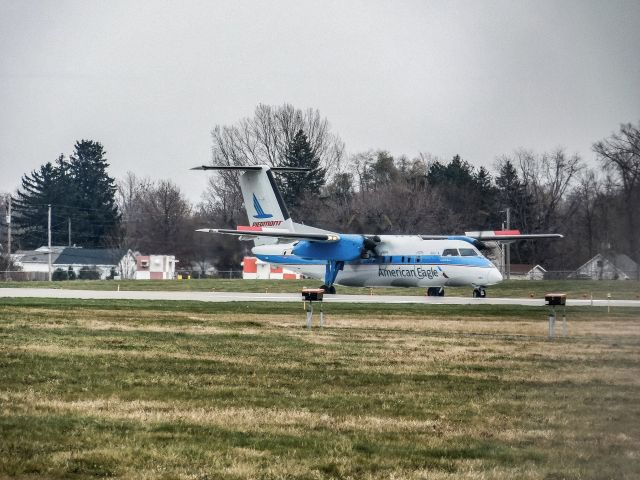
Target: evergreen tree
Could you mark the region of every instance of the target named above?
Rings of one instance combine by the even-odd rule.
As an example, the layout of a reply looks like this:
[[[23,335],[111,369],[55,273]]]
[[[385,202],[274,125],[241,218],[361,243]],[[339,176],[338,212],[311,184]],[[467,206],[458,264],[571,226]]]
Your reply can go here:
[[[532,206],[532,202],[527,193],[526,187],[519,177],[516,169],[510,160],[507,159],[499,163],[499,172],[496,178],[496,184],[498,191],[498,200],[500,210],[511,208],[511,226],[519,229],[526,230],[530,229],[529,221]]]
[[[290,172],[282,175],[280,183],[280,188],[286,205],[293,208],[298,207],[306,194],[319,195],[321,187],[325,184],[325,180],[326,170],[320,166],[320,159],[315,153],[311,147],[306,136],[300,129],[289,143],[285,157],[281,163],[281,166],[286,167],[309,168],[307,172],[294,173]]]
[[[52,206],[52,245],[66,245],[68,240],[68,221],[72,224],[72,242],[84,247],[92,247],[103,245],[118,228],[120,219],[115,202],[115,182],[106,172],[108,165],[104,156],[103,146],[96,142],[83,140],[75,144],[75,151],[68,162],[62,155],[54,163],[49,162],[29,174],[23,176],[21,186],[14,199],[16,237],[20,248],[27,249],[36,248],[47,244],[47,226],[48,204]]]
[[[432,164],[427,174],[427,179],[432,186],[441,185],[468,188],[474,184],[474,176],[473,167],[466,161],[461,159],[460,155],[455,155],[449,163],[444,165],[437,161]]]
[[[373,191],[387,188],[400,177],[400,172],[396,166],[393,156],[388,151],[376,151],[375,157],[365,163],[361,181],[364,189]]]
[[[491,175],[485,167],[481,167],[474,176],[478,197],[478,211],[482,213],[485,217],[484,226],[498,228],[500,220],[499,219],[499,209],[497,196],[498,194],[497,189],[494,185]]]
[[[499,172],[496,181],[499,193],[499,199],[502,206],[513,206],[512,201],[521,194],[523,188],[513,163],[507,159],[499,164]]]
[[[72,179],[73,191],[69,192],[76,210],[74,217],[74,227],[76,242],[85,247],[91,247],[103,245],[108,237],[116,233],[119,225],[120,219],[115,200],[116,185],[114,179],[108,175],[107,170],[108,165],[103,147],[100,143],[88,140],[82,140],[75,143],[75,152],[70,158],[70,172]]]
[[[21,187],[13,200],[14,218],[17,234],[17,239],[21,249],[33,249],[48,244],[48,205],[52,205],[52,244],[61,244],[67,230],[65,219],[67,215],[66,208],[59,207],[63,200],[68,184],[68,165],[62,154],[54,163],[48,162],[30,173],[23,176],[21,182]]]
[[[527,193],[526,186],[519,177],[517,171],[510,159],[504,159],[499,164],[499,171],[496,179],[497,193],[499,209],[503,212],[507,208],[511,209],[510,228],[517,229],[528,232],[531,232],[530,221],[532,206],[532,201]],[[513,256],[512,261],[516,261],[519,263],[525,263],[531,260],[532,251],[531,244],[527,244],[521,242],[514,245]]]
[[[473,167],[459,156],[455,155],[449,163],[443,164],[437,161],[430,165],[427,175],[428,184],[443,200],[457,218],[457,229],[466,228],[478,228],[484,225],[486,216],[478,216],[478,210],[482,208],[480,204],[480,197]]]

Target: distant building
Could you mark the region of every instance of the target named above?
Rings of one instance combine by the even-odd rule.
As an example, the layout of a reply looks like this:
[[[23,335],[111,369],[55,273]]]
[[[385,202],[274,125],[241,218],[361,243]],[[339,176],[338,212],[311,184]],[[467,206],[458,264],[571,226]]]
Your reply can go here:
[[[160,280],[175,279],[175,265],[177,261],[173,255],[138,255],[135,256],[136,265],[135,276],[135,280]]]
[[[49,249],[45,246],[34,250],[18,251],[11,255],[11,258],[15,266],[24,272],[43,273],[48,274],[49,270],[48,266],[49,256]],[[62,251],[68,247],[56,246],[51,246],[51,261],[53,265]]]
[[[512,280],[543,280],[545,275],[547,271],[542,266],[538,265],[516,264],[510,264],[510,275]]]
[[[273,266],[254,257],[244,257],[242,264],[243,268],[243,279],[277,279],[292,280],[301,278],[300,274],[282,267]]]
[[[625,254],[598,254],[587,262],[570,275],[570,278],[578,278],[598,280],[616,280],[639,279],[639,265]]]
[[[131,265],[135,265],[135,258],[130,250],[122,249],[88,249],[77,247],[71,247],[51,246],[51,256],[52,272],[58,269],[68,272],[72,270],[77,276],[83,268],[97,271],[101,279],[107,278],[113,273],[124,278],[131,278],[133,273]],[[49,250],[46,246],[30,251],[19,251],[12,255],[13,263],[24,272],[39,274],[30,278],[43,280],[48,278],[49,268]]]

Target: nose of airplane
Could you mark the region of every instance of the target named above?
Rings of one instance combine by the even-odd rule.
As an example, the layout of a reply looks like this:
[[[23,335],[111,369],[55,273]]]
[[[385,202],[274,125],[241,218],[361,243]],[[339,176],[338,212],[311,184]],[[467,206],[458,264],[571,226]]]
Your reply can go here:
[[[489,273],[489,279],[488,283],[491,284],[495,284],[500,282],[503,280],[503,276],[497,268],[493,268]]]

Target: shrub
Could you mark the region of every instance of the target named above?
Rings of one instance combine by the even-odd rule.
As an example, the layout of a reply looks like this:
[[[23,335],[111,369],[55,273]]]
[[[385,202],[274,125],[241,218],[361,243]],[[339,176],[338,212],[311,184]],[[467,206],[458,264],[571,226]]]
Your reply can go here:
[[[60,268],[56,268],[52,275],[52,280],[55,281],[61,281],[68,280],[68,272]]]
[[[95,266],[91,268],[84,265],[79,271],[78,278],[82,280],[98,280],[101,278],[100,271]]]

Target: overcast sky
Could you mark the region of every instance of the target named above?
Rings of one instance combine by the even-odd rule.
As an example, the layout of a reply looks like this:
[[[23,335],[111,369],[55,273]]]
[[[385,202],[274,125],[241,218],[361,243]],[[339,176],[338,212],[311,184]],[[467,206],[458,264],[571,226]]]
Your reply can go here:
[[[0,192],[16,189],[22,174],[71,151],[76,139],[100,140],[107,151],[113,177],[122,177],[128,170],[155,178],[173,178],[192,200],[198,200],[205,185],[205,173],[188,171],[188,167],[210,162],[211,128],[250,116],[258,103],[318,108],[345,142],[349,153],[378,148],[411,156],[424,151],[446,159],[457,153],[475,165],[492,166],[496,157],[524,146],[541,152],[561,145],[592,161],[591,144],[617,130],[620,123],[640,121],[640,1],[361,1],[169,1],[0,1]]]

